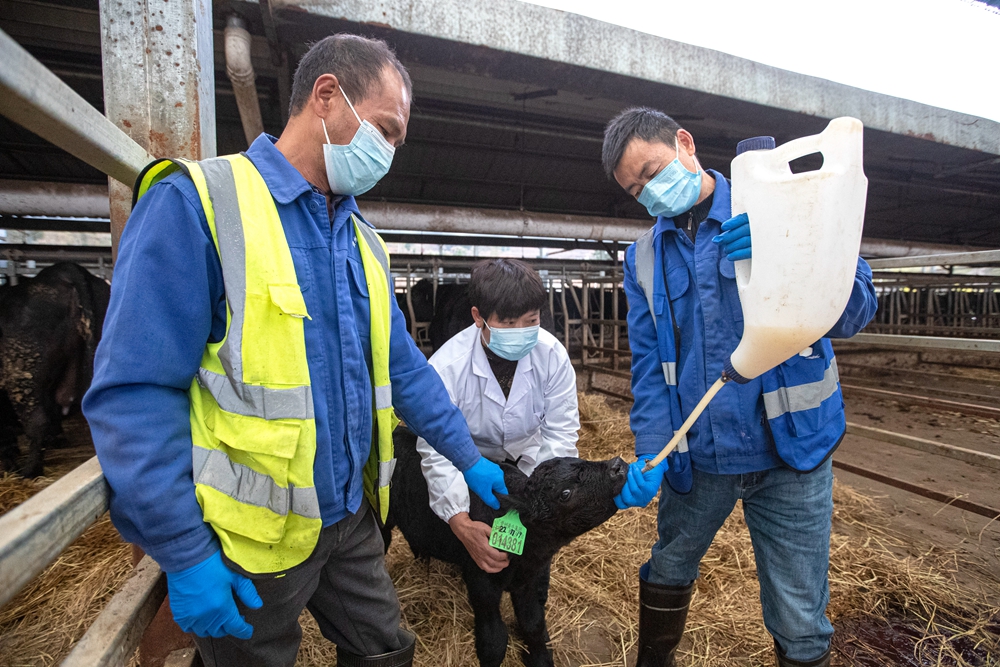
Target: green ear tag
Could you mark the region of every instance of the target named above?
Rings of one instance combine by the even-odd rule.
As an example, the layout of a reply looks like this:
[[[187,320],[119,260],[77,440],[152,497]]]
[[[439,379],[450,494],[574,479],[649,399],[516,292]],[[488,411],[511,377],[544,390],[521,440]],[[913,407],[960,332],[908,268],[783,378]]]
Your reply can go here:
[[[492,547],[518,555],[522,554],[526,537],[526,530],[519,518],[519,513],[515,510],[510,510],[507,514],[494,520],[489,542]]]

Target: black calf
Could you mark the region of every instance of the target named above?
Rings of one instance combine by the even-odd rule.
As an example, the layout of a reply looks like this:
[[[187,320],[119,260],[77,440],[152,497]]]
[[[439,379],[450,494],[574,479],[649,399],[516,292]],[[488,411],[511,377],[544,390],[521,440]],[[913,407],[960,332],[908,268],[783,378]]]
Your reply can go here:
[[[617,512],[613,500],[624,484],[628,466],[619,458],[599,462],[570,458],[558,458],[541,463],[529,478],[512,465],[503,465],[509,495],[501,499],[501,510],[493,511],[472,494],[470,513],[472,519],[490,524],[511,509],[516,509],[528,532],[522,556],[510,555],[510,565],[498,574],[488,574],[479,568],[447,524],[431,512],[426,484],[420,470],[420,457],[415,448],[416,436],[402,427],[394,435],[397,465],[394,473],[389,515],[385,535],[388,549],[391,528],[398,525],[417,558],[435,558],[460,565],[475,618],[475,634],[477,655],[482,667],[498,667],[504,659],[508,641],[508,632],[500,614],[500,602],[503,591],[509,591],[521,635],[527,648],[522,657],[527,667],[547,667],[553,665],[545,617],[551,560],[558,550],[580,535],[601,524]]]

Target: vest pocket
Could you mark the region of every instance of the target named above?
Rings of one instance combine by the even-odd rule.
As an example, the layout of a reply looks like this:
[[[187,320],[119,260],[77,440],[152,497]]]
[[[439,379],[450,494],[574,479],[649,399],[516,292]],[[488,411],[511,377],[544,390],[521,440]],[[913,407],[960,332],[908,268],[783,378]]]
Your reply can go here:
[[[817,434],[842,412],[843,403],[835,361],[828,367],[826,358],[821,354],[812,359],[793,358],[793,363],[784,362],[775,369],[780,385],[775,391],[766,392],[764,398],[768,419],[782,418],[789,420],[795,437],[802,437]]]
[[[309,318],[304,299],[301,290],[298,285],[288,284],[269,284],[268,287],[269,296],[272,303],[280,309],[283,314],[298,318]]]
[[[243,378],[244,382],[275,387],[309,385],[308,365],[305,353],[303,320],[308,317],[303,297],[297,285],[277,284],[268,286],[268,294],[247,293],[245,304],[246,310],[242,336]]]
[[[259,542],[277,543],[282,540],[292,504],[293,489],[289,485],[289,469],[298,448],[302,422],[291,420],[265,420],[225,412],[213,405],[207,411],[205,425],[216,444],[210,448],[195,446],[193,457],[195,481],[205,520],[218,529],[247,537]]]

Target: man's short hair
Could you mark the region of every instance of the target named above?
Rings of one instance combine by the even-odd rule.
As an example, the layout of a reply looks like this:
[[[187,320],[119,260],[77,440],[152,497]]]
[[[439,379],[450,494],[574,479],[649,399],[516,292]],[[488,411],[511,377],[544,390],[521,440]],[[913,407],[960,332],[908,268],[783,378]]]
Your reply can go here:
[[[468,289],[468,297],[471,305],[476,307],[483,318],[487,319],[494,314],[501,320],[516,319],[531,311],[540,310],[546,304],[548,296],[538,273],[530,266],[524,262],[516,259],[498,258],[479,262],[473,268]]]
[[[400,62],[391,48],[382,40],[363,37],[351,34],[334,34],[314,43],[298,64],[293,79],[290,101],[289,115],[293,116],[302,111],[310,97],[316,80],[324,74],[332,74],[336,76],[352,104],[356,105],[381,89],[383,72],[387,65],[394,67],[402,79],[407,92],[412,96],[412,82],[406,69]]]
[[[628,145],[634,137],[648,142],[658,140],[668,145],[673,146],[677,133],[681,128],[679,124],[666,114],[658,110],[646,107],[633,107],[623,111],[610,121],[605,129],[602,153],[602,165],[609,179],[613,178],[615,170],[619,164]]]

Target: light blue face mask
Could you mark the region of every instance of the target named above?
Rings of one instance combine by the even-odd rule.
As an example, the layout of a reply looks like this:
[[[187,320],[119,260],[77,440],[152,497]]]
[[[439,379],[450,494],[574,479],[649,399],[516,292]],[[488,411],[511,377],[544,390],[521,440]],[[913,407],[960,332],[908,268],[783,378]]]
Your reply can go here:
[[[487,347],[500,357],[512,361],[516,361],[528,355],[537,343],[540,325],[521,328],[492,328],[484,322],[484,326],[490,333],[490,339]]]
[[[331,144],[325,121],[321,118],[326,139],[323,148],[327,175],[331,190],[334,194],[357,196],[369,191],[389,170],[394,153],[394,148],[377,129],[366,120],[362,121],[341,87],[341,91],[360,125],[351,142],[347,145],[339,145]]]
[[[702,173],[700,169],[695,173],[691,172],[676,158],[666,166],[646,184],[638,198],[638,202],[646,207],[650,215],[654,217],[663,216],[672,218],[690,209],[696,202],[701,189]],[[677,141],[675,137],[675,153],[679,154]]]

